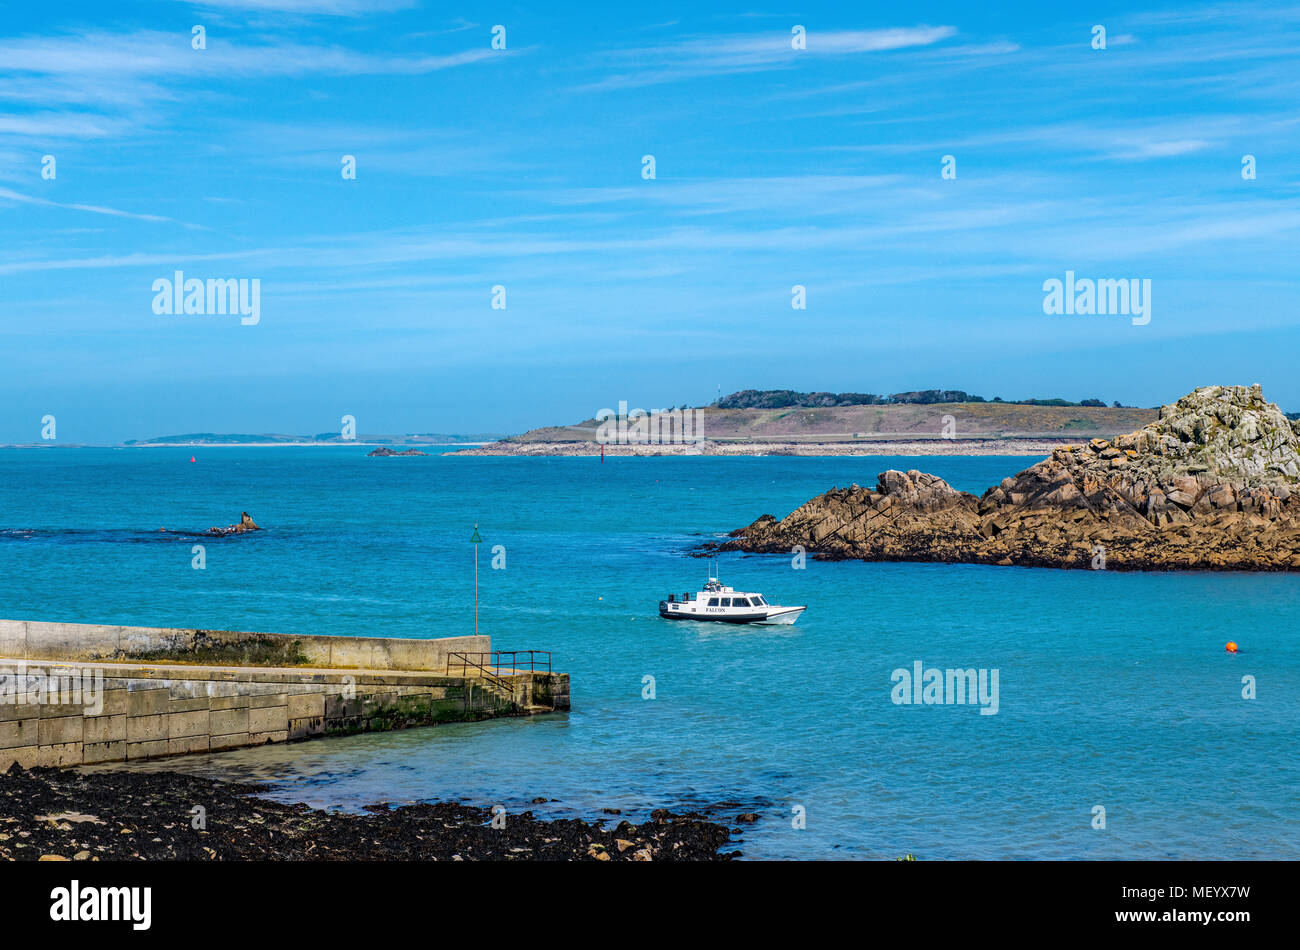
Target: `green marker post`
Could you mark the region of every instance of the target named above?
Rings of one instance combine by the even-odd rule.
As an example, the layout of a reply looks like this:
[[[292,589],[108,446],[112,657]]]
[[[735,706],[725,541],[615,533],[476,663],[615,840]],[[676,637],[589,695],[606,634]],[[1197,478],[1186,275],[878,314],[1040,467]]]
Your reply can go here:
[[[474,564],[475,568],[474,572],[475,586],[474,590],[475,594],[474,631],[476,637],[478,634],[478,546],[482,541],[477,528],[477,524],[475,524],[471,542],[474,546]]]

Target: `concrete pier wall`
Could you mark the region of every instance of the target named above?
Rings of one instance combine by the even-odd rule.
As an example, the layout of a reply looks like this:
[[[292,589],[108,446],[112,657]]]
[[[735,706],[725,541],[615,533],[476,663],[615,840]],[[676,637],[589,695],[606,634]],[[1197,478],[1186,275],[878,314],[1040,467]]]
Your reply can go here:
[[[490,649],[487,636],[424,641],[371,638],[291,637],[285,635],[0,621],[0,771],[16,762],[23,766],[67,766],[223,751],[244,746],[569,709],[568,675],[527,671],[488,677],[445,673],[447,653]],[[231,662],[232,656],[254,660],[246,664]],[[307,662],[275,664],[276,658]]]
[[[199,629],[161,628],[8,620],[0,620],[0,657],[49,661],[169,661],[262,666],[444,671],[449,652],[485,652],[491,649],[489,636],[467,636],[430,639],[407,639],[372,637],[307,636]]]

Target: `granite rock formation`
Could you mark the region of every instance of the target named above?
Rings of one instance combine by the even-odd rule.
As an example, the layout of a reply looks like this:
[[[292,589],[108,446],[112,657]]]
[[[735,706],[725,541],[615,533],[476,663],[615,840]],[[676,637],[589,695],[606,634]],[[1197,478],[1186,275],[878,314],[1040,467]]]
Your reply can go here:
[[[875,488],[831,489],[779,520],[768,514],[738,532],[720,549],[786,553],[798,545],[820,557],[1138,570],[1201,569],[1230,570],[1300,570],[1300,422],[1293,423],[1254,386],[1205,386],[1162,408],[1157,422],[1111,441],[1099,439],[1055,449],[1052,455],[979,496],[955,490],[940,478],[917,471],[881,473]]]

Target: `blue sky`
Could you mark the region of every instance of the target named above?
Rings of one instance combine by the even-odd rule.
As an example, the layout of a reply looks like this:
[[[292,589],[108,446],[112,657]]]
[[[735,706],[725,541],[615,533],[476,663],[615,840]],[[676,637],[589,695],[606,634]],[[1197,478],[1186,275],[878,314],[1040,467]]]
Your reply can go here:
[[[57,416],[59,441],[112,441],[185,431],[324,432],[352,413],[361,432],[507,431],[588,417],[604,406],[699,404],[741,388],[887,392],[940,386],[1007,398],[1059,396],[1155,405],[1206,383],[1258,383],[1286,409],[1300,409],[1300,286],[1300,7],[1240,5],[828,3],[758,8],[750,4],[438,4],[387,0],[125,1],[14,5],[0,33],[0,335],[0,442],[37,442],[43,414]],[[1151,279],[1153,320],[1144,327],[1118,316],[1044,315],[1042,283],[1069,270],[1086,277]],[[248,327],[232,316],[154,314],[152,282],[179,269],[188,277],[260,279],[261,322]],[[807,310],[791,309],[792,285],[807,287]],[[356,180],[342,178],[342,155],[356,156]],[[493,285],[506,287],[506,310],[491,308]],[[806,28],[806,50],[791,49],[793,26]],[[1257,178],[1242,179],[1242,156],[1255,156]],[[956,158],[956,179],[941,178],[943,155]],[[506,27],[506,50],[491,49],[495,25]],[[1107,49],[1093,49],[1093,26],[1106,27]],[[192,49],[193,26],[204,26],[207,49]],[[641,178],[645,154],[655,156],[656,179]],[[42,156],[55,156],[55,178],[42,178]]]

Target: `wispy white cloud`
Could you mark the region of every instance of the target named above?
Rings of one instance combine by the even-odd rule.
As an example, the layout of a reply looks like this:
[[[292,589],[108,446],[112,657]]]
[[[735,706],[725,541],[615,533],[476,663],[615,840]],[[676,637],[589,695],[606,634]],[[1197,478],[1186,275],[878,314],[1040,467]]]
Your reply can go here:
[[[217,76],[224,78],[260,78],[317,74],[350,75],[416,75],[481,62],[510,52],[491,50],[486,41],[478,47],[440,55],[410,55],[366,53],[336,45],[317,45],[293,42],[269,43],[238,43],[220,36],[208,36],[208,49],[192,50],[189,34],[146,31],[119,33],[97,31],[63,35],[0,40],[0,73],[88,77],[156,77],[174,81]]]
[[[849,205],[878,203],[884,194],[894,203],[908,196],[919,199],[921,189],[902,175],[805,175],[689,181],[656,181],[653,185],[551,189],[537,196],[546,202],[566,206],[609,205],[669,207],[687,215],[729,214],[750,212],[765,213],[779,210],[812,216],[845,214]]]
[[[141,213],[130,212],[106,206],[77,203],[62,203],[25,194],[6,188],[0,188],[0,201],[5,201],[71,210],[149,222],[178,224],[187,227],[198,228],[165,216]]]
[[[604,51],[596,58],[619,72],[584,85],[583,89],[605,89],[635,87],[721,74],[751,72],[794,67],[801,56],[820,57],[848,56],[930,46],[956,35],[955,26],[920,26],[861,31],[807,31],[805,49],[794,49],[789,31],[690,37],[671,43]]]
[[[126,128],[126,122],[99,115],[65,112],[40,112],[23,114],[0,114],[0,135],[45,139],[88,139],[103,138],[121,134]]]
[[[1225,116],[1205,115],[1170,120],[1110,119],[1103,126],[1082,121],[1048,123],[943,139],[910,136],[891,141],[825,146],[828,151],[890,154],[929,152],[937,154],[962,149],[999,150],[1003,153],[1048,151],[1093,160],[1141,161],[1182,156],[1207,150],[1252,133],[1276,129],[1280,123],[1292,120],[1284,116]]]
[[[1172,157],[1194,153],[1210,147],[1210,142],[1198,139],[1184,139],[1169,141],[1144,141],[1135,143],[1133,148],[1128,149],[1123,141],[1117,141],[1117,148],[1111,153],[1117,157],[1141,160]]]
[[[263,13],[280,13],[353,17],[398,11],[418,6],[418,0],[174,0],[189,6],[205,9],[230,10]]]
[[[798,261],[800,272],[842,276],[847,261],[869,261],[873,281],[885,267],[899,274],[933,272],[935,247],[943,246],[944,268],[1056,266],[1058,262],[1120,262],[1125,266],[1154,267],[1176,249],[1221,255],[1227,243],[1295,238],[1300,231],[1300,210],[1260,198],[1191,202],[1175,192],[1161,199],[1149,199],[1138,214],[1116,217],[1116,208],[1138,207],[1126,193],[1081,202],[1056,182],[1008,175],[991,182],[934,186],[929,193],[892,186],[886,179],[804,178],[697,182],[669,197],[658,225],[627,227],[624,219],[583,220],[584,228],[557,216],[493,220],[492,226],[424,227],[382,232],[329,235],[310,240],[207,254],[175,253],[32,258],[0,263],[0,274],[15,271],[102,270],[175,265],[198,260],[243,260],[263,274],[289,274],[300,280],[393,280],[395,287],[418,266],[422,275],[455,275],[471,265],[484,273],[505,266],[516,276],[527,270],[529,260],[568,261],[570,265],[549,265],[552,277],[586,282],[611,269],[627,271],[632,260],[649,272],[685,268],[714,271],[719,254],[731,255],[728,270],[744,281],[769,272],[774,262]],[[656,186],[641,189],[616,189],[556,196],[559,201],[595,202],[636,210]],[[812,200],[835,204],[842,213],[813,219],[785,214]],[[743,204],[759,212],[747,218],[712,213],[720,200],[728,207]],[[0,190],[0,201],[14,193]]]
[[[424,30],[407,34],[410,38],[421,38],[451,34],[479,28],[479,24],[468,20],[463,17],[455,17],[448,26],[441,29]]]
[[[154,268],[165,268],[202,262],[228,261],[255,257],[258,251],[223,251],[204,254],[194,253],[138,252],[126,254],[105,254],[88,257],[57,257],[10,259],[0,263],[0,274],[70,271],[91,271],[147,267]]]
[[[258,81],[315,76],[418,76],[516,55],[521,51],[492,51],[486,39],[478,46],[444,53],[370,53],[338,45],[319,45],[291,40],[282,42],[245,42],[209,33],[207,50],[191,49],[189,32],[91,30],[72,33],[0,39],[0,101],[45,107],[44,111],[0,114],[0,135],[48,138],[92,138],[119,137],[154,120],[160,104],[178,101],[200,91],[210,96],[222,94],[210,84],[219,79],[223,93],[234,80]]]
[[[342,154],[352,154],[356,160],[358,177],[368,177],[380,171],[420,177],[440,177],[474,175],[530,168],[528,164],[507,156],[520,145],[518,139],[489,138],[419,125],[387,126],[365,122],[308,122],[280,123],[245,121],[232,123],[233,135],[223,138],[222,149],[227,152],[232,148],[227,142],[248,142],[248,161],[301,169],[338,168]]]
[[[1203,26],[1208,23],[1220,22],[1234,26],[1286,23],[1300,23],[1300,9],[1292,3],[1277,4],[1259,3],[1214,3],[1198,6],[1180,6],[1176,8],[1150,11],[1135,11],[1125,16],[1126,21],[1167,28],[1172,26],[1187,25]]]
[[[142,103],[177,99],[176,93],[163,85],[137,76],[97,74],[92,82],[75,74],[54,75],[33,73],[4,75],[6,65],[0,62],[0,100],[14,102],[28,107],[76,105],[89,106],[106,110],[138,107]]]

